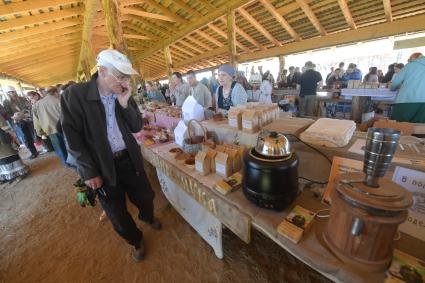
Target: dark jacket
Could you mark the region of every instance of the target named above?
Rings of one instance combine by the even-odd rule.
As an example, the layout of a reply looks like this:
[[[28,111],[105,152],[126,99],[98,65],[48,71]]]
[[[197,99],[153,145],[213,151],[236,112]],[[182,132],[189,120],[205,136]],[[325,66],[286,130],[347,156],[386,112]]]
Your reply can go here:
[[[76,160],[78,171],[85,181],[97,176],[101,176],[106,185],[116,186],[116,177],[113,156],[107,137],[105,110],[100,97],[96,82],[97,76],[96,72],[89,82],[81,83],[73,85],[67,88],[61,98],[61,103],[62,115],[61,120],[62,128],[68,144],[68,151]],[[140,148],[132,134],[138,132],[142,129],[142,117],[133,98],[130,98],[126,109],[122,108],[117,100],[115,109],[117,122],[130,157],[136,171],[140,173],[143,169],[143,163]]]

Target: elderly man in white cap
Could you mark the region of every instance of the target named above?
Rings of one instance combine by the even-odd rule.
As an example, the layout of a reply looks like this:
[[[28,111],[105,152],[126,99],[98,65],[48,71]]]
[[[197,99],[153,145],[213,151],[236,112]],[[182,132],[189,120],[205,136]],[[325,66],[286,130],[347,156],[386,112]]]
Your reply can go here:
[[[3,103],[4,108],[6,113],[6,118],[9,124],[15,131],[17,136],[21,143],[23,143],[30,152],[31,154],[30,159],[36,158],[39,155],[34,145],[33,134],[33,127],[30,120],[30,116],[31,104],[28,100],[23,97],[18,96],[16,89],[12,86],[6,86],[4,89],[5,93],[9,96],[9,99],[6,99]]]
[[[78,171],[88,187],[94,190],[103,208],[117,233],[132,246],[132,256],[135,261],[141,261],[144,257],[144,248],[143,235],[127,210],[126,203],[126,196],[139,210],[138,218],[154,229],[159,230],[161,226],[159,220],[154,217],[154,209],[153,205],[154,193],[151,188],[144,169],[140,148],[132,134],[142,130],[142,118],[135,102],[131,96],[133,91],[130,84],[131,76],[137,74],[128,58],[116,50],[102,50],[97,57],[97,71],[88,82],[73,85],[66,89],[61,98],[62,119],[61,123],[68,145],[68,153],[75,158]]]

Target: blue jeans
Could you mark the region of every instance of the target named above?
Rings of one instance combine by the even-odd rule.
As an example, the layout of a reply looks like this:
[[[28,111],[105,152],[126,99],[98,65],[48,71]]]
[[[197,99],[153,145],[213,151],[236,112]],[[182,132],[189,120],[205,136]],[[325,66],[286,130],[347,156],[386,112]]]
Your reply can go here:
[[[50,140],[52,145],[55,152],[61,160],[64,165],[67,165],[66,161],[67,159],[67,152],[65,144],[63,135],[60,133],[56,133],[48,136]]]
[[[24,144],[31,153],[33,155],[37,155],[38,153],[34,145],[33,134],[31,129],[31,125],[27,122],[23,121],[15,124],[15,130],[19,140]]]

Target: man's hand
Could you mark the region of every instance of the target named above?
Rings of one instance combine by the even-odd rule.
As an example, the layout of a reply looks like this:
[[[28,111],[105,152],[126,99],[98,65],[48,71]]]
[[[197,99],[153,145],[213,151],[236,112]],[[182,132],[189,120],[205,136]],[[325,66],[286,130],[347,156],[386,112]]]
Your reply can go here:
[[[86,186],[87,186],[93,189],[97,189],[102,187],[103,183],[102,177],[98,176],[91,179],[85,181]]]
[[[118,97],[117,98],[119,103],[123,108],[127,108],[128,104],[128,101],[131,95],[132,91],[132,89],[130,83],[127,83],[123,84],[122,92],[120,93],[118,93]]]

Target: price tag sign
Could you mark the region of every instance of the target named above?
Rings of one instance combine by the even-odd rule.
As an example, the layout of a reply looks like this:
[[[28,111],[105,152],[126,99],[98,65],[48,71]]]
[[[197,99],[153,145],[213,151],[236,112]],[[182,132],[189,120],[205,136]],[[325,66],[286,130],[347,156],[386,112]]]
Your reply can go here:
[[[425,241],[425,172],[418,171],[401,167],[396,167],[392,180],[409,191],[413,194],[413,204],[409,211],[408,217],[406,221],[399,226],[399,230],[423,241]]]

